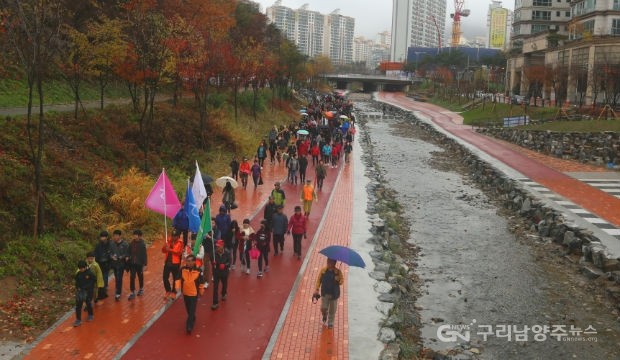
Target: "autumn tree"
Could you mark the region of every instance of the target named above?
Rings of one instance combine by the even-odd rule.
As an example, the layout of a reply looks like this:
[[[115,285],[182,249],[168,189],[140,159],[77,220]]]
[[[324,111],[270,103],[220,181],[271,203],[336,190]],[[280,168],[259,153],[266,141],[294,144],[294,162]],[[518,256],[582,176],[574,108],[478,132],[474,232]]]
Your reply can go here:
[[[97,21],[93,21],[87,25],[87,34],[89,41],[87,45],[88,49],[88,72],[97,82],[99,88],[100,98],[100,108],[103,109],[104,105],[104,96],[105,90],[113,77],[115,64],[122,59],[127,46],[123,32],[124,24],[120,19],[111,19],[104,16]]]

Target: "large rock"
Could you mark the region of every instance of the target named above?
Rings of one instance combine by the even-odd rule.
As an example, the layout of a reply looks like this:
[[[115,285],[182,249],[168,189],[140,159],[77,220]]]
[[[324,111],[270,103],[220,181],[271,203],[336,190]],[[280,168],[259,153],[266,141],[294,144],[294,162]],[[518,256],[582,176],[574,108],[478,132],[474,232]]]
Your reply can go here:
[[[393,342],[396,338],[396,335],[393,329],[387,327],[383,327],[380,331],[379,336],[379,340],[385,344]]]
[[[582,239],[578,238],[573,231],[566,231],[564,234],[563,244],[568,247],[569,251],[574,252],[577,250],[581,250],[582,243]]]
[[[396,343],[389,343],[384,349],[381,353],[379,359],[382,360],[398,360],[399,358],[400,353],[401,349],[400,350],[400,345]]]

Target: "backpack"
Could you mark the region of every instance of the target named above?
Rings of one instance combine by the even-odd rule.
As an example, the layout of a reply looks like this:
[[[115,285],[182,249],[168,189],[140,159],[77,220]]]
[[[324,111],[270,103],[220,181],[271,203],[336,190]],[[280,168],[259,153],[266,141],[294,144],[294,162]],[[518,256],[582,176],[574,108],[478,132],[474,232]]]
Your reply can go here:
[[[183,208],[181,208],[177,213],[173,219],[173,227],[177,229],[178,230],[188,230],[189,228],[189,219],[187,215],[187,214]]]
[[[257,243],[259,247],[264,247],[268,245],[268,241],[267,237],[265,233],[261,233],[258,237],[257,239]]]

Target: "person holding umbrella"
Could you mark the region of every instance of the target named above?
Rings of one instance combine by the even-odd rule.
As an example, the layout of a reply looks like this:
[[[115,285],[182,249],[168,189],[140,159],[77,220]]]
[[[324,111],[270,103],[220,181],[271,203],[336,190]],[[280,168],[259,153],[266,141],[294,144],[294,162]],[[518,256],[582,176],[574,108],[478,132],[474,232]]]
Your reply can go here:
[[[336,260],[329,258],[327,260],[327,265],[320,271],[316,281],[315,290],[313,295],[313,299],[321,299],[321,304],[322,324],[327,326],[329,329],[333,329],[334,322],[338,299],[340,296],[340,287],[344,281],[343,273],[336,266]]]

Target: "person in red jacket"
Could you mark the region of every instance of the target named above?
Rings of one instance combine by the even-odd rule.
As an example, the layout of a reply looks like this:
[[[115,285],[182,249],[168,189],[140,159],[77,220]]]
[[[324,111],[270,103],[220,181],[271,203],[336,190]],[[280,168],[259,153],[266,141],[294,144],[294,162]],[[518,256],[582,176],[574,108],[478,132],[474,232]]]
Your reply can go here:
[[[247,158],[244,158],[240,165],[239,171],[243,188],[246,189],[248,181],[248,177],[251,171],[250,166],[251,168],[251,166]]]
[[[306,232],[306,217],[302,214],[300,206],[296,206],[294,210],[295,211],[293,216],[291,216],[288,223],[287,234],[292,234],[293,240],[294,255],[296,255],[298,259],[301,259],[301,244],[302,236],[307,239]]]
[[[167,241],[162,248],[162,252],[165,256],[163,274],[163,282],[166,293],[164,297],[164,301],[168,299],[173,300],[176,298],[175,282],[180,278],[180,271],[182,254],[184,247],[183,242],[180,236],[181,234],[180,230],[175,230],[172,235],[172,238]],[[171,274],[173,278],[172,285],[169,280]]]
[[[316,143],[311,147],[310,151],[311,157],[312,155],[312,160],[313,166],[316,166],[316,163],[317,165],[319,161],[320,151],[318,143]]]

